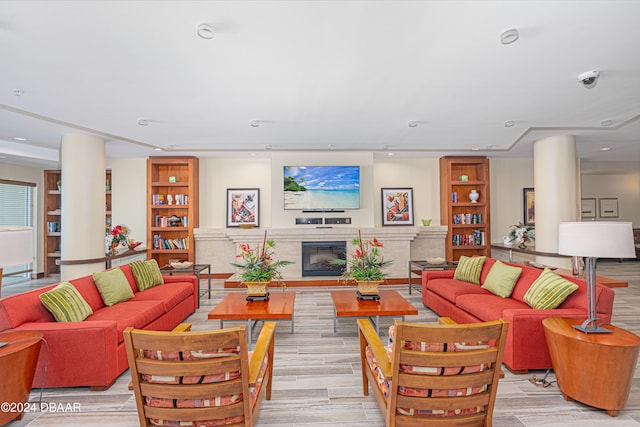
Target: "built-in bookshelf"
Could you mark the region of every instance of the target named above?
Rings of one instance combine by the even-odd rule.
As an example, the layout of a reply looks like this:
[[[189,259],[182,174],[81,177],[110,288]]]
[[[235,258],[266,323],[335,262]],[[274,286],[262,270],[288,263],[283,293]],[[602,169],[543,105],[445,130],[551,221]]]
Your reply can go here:
[[[490,201],[489,160],[485,157],[468,157],[447,156],[440,158],[440,192],[441,224],[447,226],[448,232],[445,248],[446,258],[453,261],[458,260],[460,256],[489,255],[490,242]],[[471,193],[477,193],[477,197]]]
[[[47,277],[53,274],[60,274],[60,268],[59,262],[61,255],[62,225],[62,170],[44,170],[44,212],[46,228],[44,234],[44,276]],[[105,218],[105,228],[111,227],[111,170],[106,170],[105,175],[105,189],[106,195]]]
[[[198,159],[194,157],[150,157],[147,161],[147,219],[148,229],[147,234],[148,258],[156,259],[160,266],[168,265],[171,259],[195,262],[195,243],[193,230],[198,227]]]

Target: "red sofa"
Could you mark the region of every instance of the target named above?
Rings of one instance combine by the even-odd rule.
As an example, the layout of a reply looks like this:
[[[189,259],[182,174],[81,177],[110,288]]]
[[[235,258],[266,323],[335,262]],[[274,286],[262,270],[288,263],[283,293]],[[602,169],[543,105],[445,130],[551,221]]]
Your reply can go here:
[[[586,282],[569,276],[561,276],[577,284],[579,288],[574,292],[556,309],[542,310],[532,309],[523,299],[526,292],[543,270],[536,268],[503,262],[507,264],[522,268],[522,272],[515,285],[513,292],[509,298],[499,297],[475,284],[453,279],[455,270],[437,271],[424,271],[422,277],[422,303],[441,317],[449,317],[458,323],[470,323],[495,320],[501,318],[510,322],[503,362],[513,373],[526,373],[530,369],[546,369],[552,367],[542,324],[542,320],[550,317],[587,318],[587,297]],[[597,301],[597,313],[600,323],[605,324],[610,323],[613,309],[614,291],[598,284],[596,293]],[[487,257],[482,269],[480,283],[484,283],[489,272],[496,260]]]
[[[175,327],[196,310],[198,301],[198,285],[196,276],[163,276],[164,284],[139,292],[130,265],[118,267],[124,272],[135,297],[108,307],[104,303],[91,275],[86,276],[70,281],[92,308],[94,313],[81,322],[58,323],[40,301],[39,295],[53,288],[53,285],[0,299],[0,331],[38,331],[43,333],[48,344],[49,352],[43,345],[32,387],[41,387],[44,375],[44,387],[90,386],[94,390],[107,389],[128,367],[123,334],[124,329],[130,326],[141,329],[168,331]],[[45,363],[47,368],[45,377],[44,371]]]

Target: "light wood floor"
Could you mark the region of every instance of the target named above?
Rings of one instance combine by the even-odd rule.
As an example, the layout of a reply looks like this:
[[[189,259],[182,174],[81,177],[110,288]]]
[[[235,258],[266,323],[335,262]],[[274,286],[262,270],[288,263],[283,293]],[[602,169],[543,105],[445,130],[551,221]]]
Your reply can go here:
[[[295,334],[291,334],[290,322],[282,322],[277,325],[276,350],[272,401],[263,402],[258,426],[299,427],[303,426],[326,427],[383,427],[384,421],[372,395],[365,397],[362,392],[355,319],[346,319],[338,321],[338,333],[333,333],[333,315],[331,299],[327,288],[289,288],[287,292],[296,292],[295,317]],[[493,422],[494,426],[621,426],[640,426],[640,371],[636,370],[633,386],[627,407],[615,418],[609,417],[606,412],[575,402],[565,402],[555,384],[546,388],[534,385],[529,380],[532,374],[543,377],[544,371],[533,372],[528,375],[514,375],[507,371],[505,377],[500,383]],[[105,392],[91,392],[85,388],[45,389],[41,398],[44,403],[79,405],[81,412],[40,412],[27,414],[23,420],[10,423],[9,427],[28,426],[113,426],[132,427],[138,425],[135,403],[131,392],[127,390],[129,371],[119,377],[115,385]],[[600,262],[597,274],[627,280],[630,284],[629,288],[616,289],[613,324],[640,334],[640,262]],[[206,320],[207,313],[230,291],[223,288],[221,283],[215,283],[211,300],[203,298],[201,308],[186,321],[193,322],[195,330],[219,328],[219,322]],[[406,286],[393,286],[419,310],[419,315],[406,317],[410,321],[432,322],[436,320],[436,315],[423,306],[418,291],[409,296]],[[20,291],[25,287],[34,287],[32,283],[24,286],[12,286],[4,290],[3,295]],[[35,389],[31,396],[31,402],[38,402],[41,393]],[[386,331],[392,320],[384,319],[381,331]],[[225,326],[237,324],[233,322],[225,322]],[[548,379],[554,381],[553,373]]]

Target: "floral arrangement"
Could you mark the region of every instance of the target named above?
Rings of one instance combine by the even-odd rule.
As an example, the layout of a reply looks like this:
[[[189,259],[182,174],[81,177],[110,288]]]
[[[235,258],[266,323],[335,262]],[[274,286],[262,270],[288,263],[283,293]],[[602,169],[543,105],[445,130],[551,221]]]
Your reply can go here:
[[[240,278],[242,282],[263,282],[276,281],[284,288],[286,287],[279,269],[286,265],[292,264],[294,262],[282,260],[275,261],[273,257],[275,242],[267,238],[266,230],[262,244],[252,248],[249,244],[239,244],[241,252],[235,257],[243,260],[242,263],[230,263],[241,270]]]
[[[535,231],[534,227],[529,226],[525,225],[521,222],[516,225],[510,225],[511,229],[509,235],[510,241],[515,242],[519,246],[524,246],[529,242],[533,242],[535,239]]]
[[[349,254],[348,260],[337,259],[329,262],[336,265],[342,265],[347,267],[342,274],[342,279],[345,281],[351,280],[362,281],[381,281],[387,274],[382,271],[384,267],[388,266],[393,261],[385,261],[382,254],[381,248],[383,248],[383,244],[374,237],[372,240],[363,241],[360,230],[358,232],[358,237],[351,242],[357,248]]]
[[[122,243],[126,245],[129,240],[129,228],[124,225],[116,225],[109,229],[108,235],[111,237],[111,244],[118,244]]]

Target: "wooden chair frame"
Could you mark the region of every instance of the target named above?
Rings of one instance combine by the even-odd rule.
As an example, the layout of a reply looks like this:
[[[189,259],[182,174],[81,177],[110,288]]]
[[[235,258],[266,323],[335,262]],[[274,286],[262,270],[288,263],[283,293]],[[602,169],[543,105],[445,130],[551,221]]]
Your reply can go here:
[[[441,318],[438,324],[419,324],[396,321],[393,346],[392,360],[389,359],[385,348],[369,319],[358,319],[363,387],[363,395],[369,395],[369,383],[388,427],[447,426],[491,426],[494,407],[508,327],[508,323],[502,319],[490,322],[470,324],[457,324],[448,318]],[[488,348],[469,351],[447,352],[427,352],[404,349],[401,344],[405,341],[438,343],[487,342],[493,344]],[[430,397],[410,397],[399,394],[398,389],[403,386],[424,389],[445,390],[479,386],[487,383],[487,391],[466,396]],[[438,367],[454,367],[484,365],[489,368],[480,372],[456,375],[429,375],[408,373],[400,370],[400,363],[407,365]],[[414,416],[402,415],[397,412],[397,407],[408,407],[421,409],[444,410],[477,407],[484,407],[484,412],[473,414],[449,416]],[[365,351],[367,345],[377,360],[380,371],[389,382],[389,397],[385,398],[382,390],[379,386],[376,375],[367,362]]]
[[[225,425],[229,427],[243,426],[248,427],[255,425],[263,398],[270,400],[271,396],[275,334],[275,322],[265,322],[249,361],[245,325],[218,330],[204,331],[188,331],[188,327],[179,327],[170,332],[149,331],[130,328],[125,329],[124,337],[132,380],[132,385],[137,404],[140,426],[152,426],[150,418],[170,420],[191,421],[213,420],[243,415],[244,422]],[[242,393],[242,401],[219,407],[175,408],[164,408],[146,405],[145,395],[158,398],[185,399],[197,399],[205,397],[234,395]],[[142,349],[164,351],[184,351],[236,347],[240,349],[239,354],[198,360],[183,361],[179,360],[156,360],[143,357]],[[144,380],[142,375],[177,376],[197,376],[240,371],[240,378],[232,380],[198,384],[175,384],[151,383]],[[253,403],[248,390],[256,385],[266,356],[269,360],[260,390]]]

